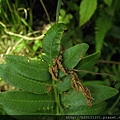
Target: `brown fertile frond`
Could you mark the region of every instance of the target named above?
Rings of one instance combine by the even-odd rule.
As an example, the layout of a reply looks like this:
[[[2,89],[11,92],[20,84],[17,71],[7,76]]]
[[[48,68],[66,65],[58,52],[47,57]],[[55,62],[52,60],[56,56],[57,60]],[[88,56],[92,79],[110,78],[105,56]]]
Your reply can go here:
[[[86,99],[87,103],[88,106],[92,106],[92,100],[94,100],[92,96],[91,95],[90,90],[86,87],[84,87],[80,81],[76,81],[78,86],[79,86],[79,90],[81,91],[83,95]]]
[[[86,99],[87,103],[88,106],[92,106],[92,102],[93,98],[91,95],[90,90],[86,87],[83,86],[79,78],[78,79],[78,75],[73,71],[70,71],[71,77],[72,75],[71,81],[72,79],[72,87],[78,94],[78,91],[81,91],[83,95]]]
[[[76,79],[77,81],[75,72],[71,71],[70,70],[71,77],[72,75],[71,81],[72,79],[72,87],[78,94],[79,89],[76,83]]]
[[[74,70],[75,69],[71,70],[67,70],[66,72],[66,70],[63,66],[61,62],[62,58],[62,52],[60,52],[59,56],[57,58],[53,59],[53,66],[49,67],[49,71],[52,76],[52,79],[58,81],[60,81],[58,77],[58,73],[60,69],[62,71],[66,74],[64,75],[68,75],[68,73],[70,73],[72,78],[71,77],[72,83],[72,88],[78,93],[80,91],[81,91],[83,95],[86,99],[87,103],[88,106],[92,106],[92,102],[93,98],[91,95],[90,90],[86,87],[83,86],[78,76]]]
[[[58,57],[57,62],[59,69],[65,73],[67,76],[68,74],[65,69],[61,63],[62,57],[61,53]]]
[[[58,80],[57,75],[58,77],[57,72],[55,75],[54,67],[52,65],[50,68],[49,66],[49,71],[52,76],[52,79],[57,81]]]
[[[62,51],[57,58],[53,59],[53,66],[49,67],[49,71],[52,76],[52,79],[55,80],[59,80],[58,75],[58,73],[59,69],[65,73],[67,76],[68,74],[63,66],[61,62],[62,58]]]

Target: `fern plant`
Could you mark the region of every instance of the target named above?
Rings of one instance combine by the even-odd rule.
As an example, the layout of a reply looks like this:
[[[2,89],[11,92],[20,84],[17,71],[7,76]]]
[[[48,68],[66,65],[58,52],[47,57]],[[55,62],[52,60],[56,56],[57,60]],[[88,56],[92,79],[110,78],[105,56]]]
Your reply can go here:
[[[98,3],[101,1],[95,0],[82,0],[79,7],[80,8],[79,11],[80,20],[79,21],[79,25],[81,26],[85,25],[88,21],[94,21],[90,19],[93,18],[95,21],[96,22],[95,27],[95,48],[96,52],[101,51],[104,44],[104,41],[108,31],[111,29],[114,21],[114,16],[116,7],[118,3],[117,3],[118,1],[116,0],[113,4],[113,0],[104,0],[100,2],[102,3]],[[97,16],[96,11],[97,9],[99,13],[99,17],[98,15],[97,19],[94,17],[92,16]]]
[[[105,100],[110,98],[119,92],[115,89],[107,86],[101,85],[83,85],[84,81],[82,84],[81,79],[87,74],[79,71],[84,70],[88,71],[91,70],[97,61],[100,55],[100,51],[87,56],[85,54],[89,46],[85,43],[78,44],[67,49],[62,52],[61,46],[61,42],[62,34],[66,28],[66,24],[60,23],[54,25],[49,29],[44,38],[42,45],[43,51],[42,55],[41,60],[31,60],[23,56],[10,55],[6,55],[5,58],[6,64],[0,64],[0,77],[7,82],[19,89],[19,90],[10,91],[2,92],[0,94],[0,103],[7,114],[17,118],[22,119],[28,116],[14,116],[17,115],[95,115],[102,114],[106,106]],[[36,116],[36,119],[41,119],[40,116]]]
[[[96,51],[97,51],[101,50],[103,45],[104,39],[106,35],[106,34],[111,27],[112,23],[112,21],[111,16],[106,15],[104,11],[102,10],[100,10],[100,15],[96,21],[95,33],[96,47]],[[103,23],[104,20],[104,25]]]

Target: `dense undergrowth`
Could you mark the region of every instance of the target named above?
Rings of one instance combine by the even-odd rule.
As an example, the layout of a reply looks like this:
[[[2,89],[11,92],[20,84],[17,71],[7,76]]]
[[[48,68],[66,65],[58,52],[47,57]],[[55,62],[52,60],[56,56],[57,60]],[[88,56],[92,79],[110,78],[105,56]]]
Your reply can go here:
[[[119,91],[120,89],[120,48],[119,50],[120,42],[120,36],[119,32],[120,30],[120,26],[119,21],[120,17],[119,13],[120,9],[120,0],[80,0],[82,1],[76,0],[72,0],[68,1],[61,1],[63,2],[60,9],[59,19],[59,23],[64,23],[67,25],[67,29],[63,35],[61,40],[62,50],[65,51],[78,44],[85,43],[89,44],[89,48],[86,52],[86,57],[93,53],[97,54],[100,50],[101,52],[100,57],[95,66],[90,69],[84,69],[84,67],[79,70],[82,70],[78,72],[79,78],[82,73],[83,76],[82,81],[85,86],[98,85],[98,86],[102,85],[111,87],[111,92],[113,87]],[[18,0],[14,1],[10,0],[0,0],[0,53],[1,57],[0,59],[0,63],[5,63],[4,58],[3,60],[3,55],[11,54],[18,55],[24,55],[29,58],[33,60],[40,60],[42,57],[44,51],[45,53],[45,48],[42,42],[45,34],[52,24],[55,24],[55,19],[56,13],[55,13],[57,6],[57,1],[53,3],[53,2],[47,0],[43,1],[44,3],[42,7],[42,2],[35,0],[24,0],[22,1]],[[119,115],[120,109],[119,110],[120,104],[119,100],[120,96],[118,93],[117,95],[107,100],[105,99],[106,104],[106,108],[104,110],[104,115]],[[63,100],[63,106],[67,108],[68,107],[67,102]],[[1,108],[1,114],[7,114]],[[69,68],[69,65],[63,64],[65,68]],[[74,108],[70,108],[69,111],[72,115],[72,110]],[[90,91],[94,93],[91,87],[90,87]],[[47,9],[44,11],[43,6]],[[25,86],[25,90],[29,90]],[[102,102],[101,106],[105,106]],[[2,81],[6,79],[5,78],[0,80]],[[90,58],[87,60],[85,61],[90,61]],[[58,86],[58,90],[62,90],[59,88]],[[68,102],[70,99],[68,96]],[[84,62],[79,64],[82,65]],[[66,90],[70,87],[64,86],[68,88]],[[65,94],[63,97],[67,96]],[[49,12],[45,12],[46,10]],[[107,91],[107,89],[103,88]],[[74,110],[73,114],[75,114]],[[67,109],[66,112],[67,115]]]

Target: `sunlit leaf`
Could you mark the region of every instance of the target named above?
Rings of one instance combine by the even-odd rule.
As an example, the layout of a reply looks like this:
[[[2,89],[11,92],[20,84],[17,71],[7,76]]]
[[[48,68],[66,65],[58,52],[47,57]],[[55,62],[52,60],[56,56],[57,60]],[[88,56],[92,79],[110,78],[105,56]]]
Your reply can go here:
[[[97,7],[97,0],[82,0],[81,4],[80,5],[80,12],[79,10],[80,18],[80,26],[82,26],[84,24],[91,18],[95,11]]]

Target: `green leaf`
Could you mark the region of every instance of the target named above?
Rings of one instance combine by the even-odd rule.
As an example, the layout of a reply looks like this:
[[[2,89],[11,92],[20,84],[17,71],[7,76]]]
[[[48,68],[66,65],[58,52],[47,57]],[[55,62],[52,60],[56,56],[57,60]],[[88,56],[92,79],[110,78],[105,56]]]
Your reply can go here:
[[[71,69],[74,68],[83,57],[87,50],[89,46],[87,45],[89,44],[83,43],[79,44],[78,44],[72,47],[71,47],[65,51],[64,50],[63,56],[63,60],[64,62],[63,63],[64,67]]]
[[[53,110],[53,108],[51,108],[51,110],[48,110],[47,108],[42,110],[38,110],[34,112],[23,112],[23,111],[19,111],[20,110],[12,109],[12,108],[6,106],[4,107],[4,110],[8,115],[13,115],[13,118],[15,116],[15,118],[20,118],[21,119],[22,118],[22,120],[23,120],[23,118],[26,120],[29,114],[31,116],[30,118],[32,117],[32,115],[35,117],[36,114],[36,118],[38,115],[55,115],[55,111]],[[21,115],[25,115],[24,117],[21,117]],[[15,116],[16,114],[17,116]],[[19,117],[18,115],[20,115]],[[25,117],[26,116],[26,117]],[[19,119],[18,120],[19,120]],[[30,120],[31,120],[31,119]]]
[[[112,20],[110,16],[106,15],[102,9],[100,12],[100,15],[96,21],[95,33],[96,47],[96,52],[101,51],[103,45],[104,39],[108,30],[110,29],[112,24]],[[104,25],[103,23],[104,20]]]
[[[41,94],[49,92],[47,90],[50,85],[51,87],[51,81],[48,82],[50,83],[46,82],[41,82],[34,80],[36,79],[31,79],[21,75],[21,74],[16,71],[9,66],[5,64],[1,64],[0,67],[0,77],[5,81],[16,87],[20,89],[24,89],[23,90],[38,94]]]
[[[86,86],[87,85],[106,85],[103,81],[97,80],[91,80],[89,81],[82,82],[84,83],[82,84]]]
[[[93,105],[106,100],[112,97],[118,93],[118,90],[113,88],[102,85],[87,85],[87,86],[91,93],[93,98],[94,98],[93,103]],[[74,90],[70,90],[67,94],[65,93],[64,92],[61,96],[61,100],[64,107],[74,106],[78,106],[85,105],[87,106],[85,97],[83,96],[81,92],[80,92],[77,94]]]
[[[87,106],[73,106],[64,110],[64,114],[67,115],[97,115],[99,114],[100,115],[104,110],[106,106],[106,103],[102,102],[103,103],[96,104],[90,107],[90,108]],[[80,117],[82,118],[81,119],[85,118],[82,116],[80,116],[79,119],[80,119]],[[76,117],[77,119],[77,116]]]
[[[113,0],[103,0],[105,4],[109,6],[110,7],[112,3]]]
[[[24,112],[20,111],[22,112],[14,110],[10,108],[5,107],[4,109],[7,113],[8,116],[9,114],[12,118],[16,118],[14,119],[7,119],[10,120],[55,120],[56,116],[55,117],[56,113],[55,114],[54,110],[48,110],[42,111],[44,110],[40,111],[41,110],[34,112]]]
[[[43,59],[51,65],[54,63],[52,63],[53,59],[57,57],[60,51],[60,44],[62,36],[63,33],[66,28],[65,24],[61,23],[57,24],[56,24],[51,27],[47,32],[44,38],[42,43],[43,49],[46,54],[47,55],[43,56]]]
[[[73,44],[70,38],[71,38],[71,37],[74,33],[74,31],[72,30],[67,30],[69,31],[65,32],[61,40],[61,44],[63,47],[63,48],[67,49],[73,46]]]
[[[11,91],[9,92],[4,92],[0,93],[0,103],[5,109],[6,107],[6,112],[8,108],[8,110],[9,112],[9,108],[11,110],[13,110],[17,112],[27,112],[25,113],[30,112],[28,113],[35,112],[41,110],[43,111],[48,110],[49,110],[53,109],[54,105],[54,97],[52,95],[48,94],[39,95],[23,91]],[[13,112],[12,114],[14,114]]]
[[[84,76],[88,73],[83,71],[90,71],[96,63],[100,56],[100,52],[96,52],[98,53],[95,53],[85,57],[77,64],[76,69],[79,70],[84,70],[80,72],[77,72],[77,73],[80,78],[84,77]]]
[[[95,11],[97,7],[97,0],[82,0],[81,4],[80,5],[80,12],[79,10],[80,18],[80,26],[82,26],[84,24],[91,18]]]
[[[50,80],[50,75],[48,71],[49,67],[48,64],[42,61],[32,60],[30,60],[23,56],[11,55],[6,55],[5,58],[8,65],[12,67],[11,68],[15,69],[16,71],[25,76],[29,78],[34,79],[41,81],[46,81]]]
[[[14,110],[10,108],[5,107],[4,109],[7,113],[8,116],[9,114],[12,118],[16,118],[14,119],[9,119],[12,120],[55,120],[53,118],[55,117],[55,113],[52,112],[54,111],[45,110],[45,111],[31,112],[32,113],[26,112],[21,112]]]
[[[56,88],[58,92],[61,92],[69,90],[71,87],[71,76],[69,75],[70,76],[66,76],[62,78],[62,82],[57,82],[56,84]]]
[[[17,111],[13,109],[5,107],[4,110],[6,111],[7,115],[9,115],[14,118],[16,119],[14,120],[44,120],[42,119],[47,120],[55,120],[54,117],[55,119],[55,114],[54,110],[48,110],[42,111],[44,110],[40,111],[41,110],[34,112],[29,112]],[[13,120],[15,119],[11,119],[9,120]]]
[[[94,99],[93,104],[95,104],[108,99],[114,96],[120,92],[116,89],[111,87],[110,87],[102,85],[90,85],[92,86],[88,85],[90,86],[87,85],[87,86],[90,90]]]
[[[86,105],[87,107],[86,101],[81,92],[78,93],[78,94],[74,91],[76,90],[71,89],[73,90],[68,91],[70,92],[64,93],[61,95],[61,104],[65,107],[67,108],[71,106],[75,106]]]

